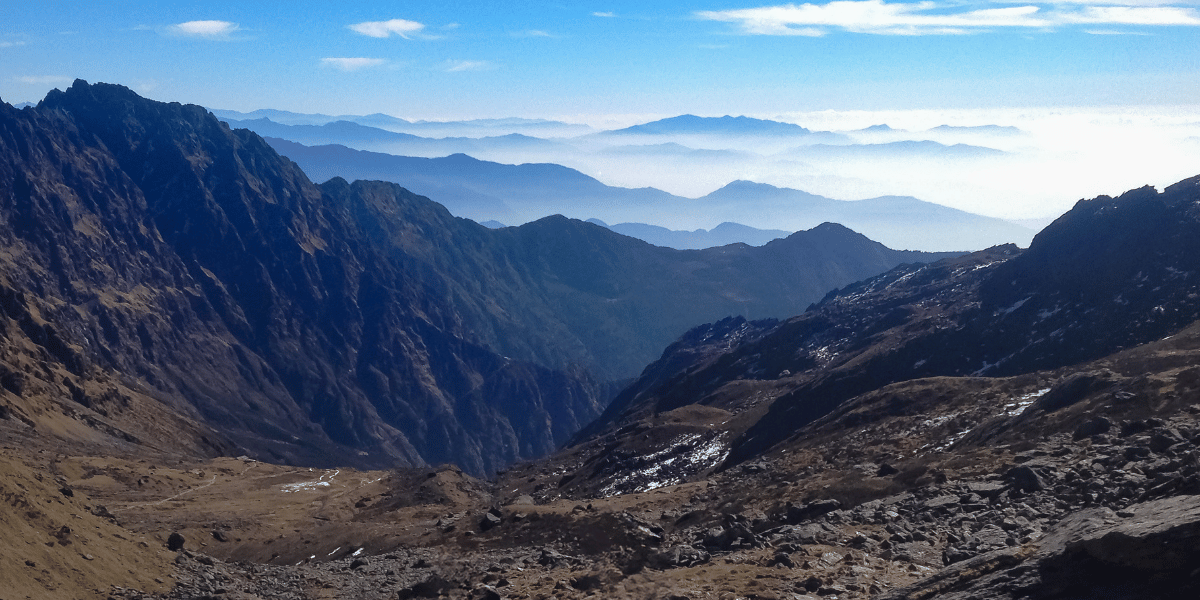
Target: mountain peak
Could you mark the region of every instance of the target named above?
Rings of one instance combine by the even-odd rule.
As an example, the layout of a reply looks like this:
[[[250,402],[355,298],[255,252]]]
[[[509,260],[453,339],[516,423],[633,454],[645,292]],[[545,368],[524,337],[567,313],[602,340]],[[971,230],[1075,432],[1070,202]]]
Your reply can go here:
[[[784,189],[770,184],[763,183],[746,180],[735,180],[720,188],[720,190],[729,191],[776,191]]]
[[[702,117],[689,114],[685,114],[609,132],[617,134],[702,134],[747,135],[767,135],[771,136],[790,135],[806,135],[813,132],[798,125],[743,116]]]

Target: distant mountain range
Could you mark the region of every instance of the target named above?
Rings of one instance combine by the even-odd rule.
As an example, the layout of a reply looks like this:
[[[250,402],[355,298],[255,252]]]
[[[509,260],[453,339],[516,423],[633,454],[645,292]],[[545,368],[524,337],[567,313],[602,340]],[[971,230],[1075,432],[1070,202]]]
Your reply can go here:
[[[218,109],[210,109],[220,120],[259,121],[266,119],[277,124],[318,126],[341,121],[397,132],[404,132],[430,136],[462,136],[469,137],[505,135],[515,133],[540,136],[563,137],[582,135],[593,131],[589,126],[542,119],[507,118],[493,119],[478,119],[462,121],[445,121],[407,120],[380,113],[360,116],[356,115],[339,115],[309,114],[269,109],[261,109],[249,112]]]
[[[480,138],[468,137],[431,138],[364,125],[349,121],[335,121],[319,125],[285,125],[263,118],[247,121],[227,120],[231,127],[248,129],[264,137],[275,137],[309,145],[339,144],[359,149],[379,151],[396,155],[426,157],[438,157],[458,153],[532,152],[549,153],[574,151],[558,142],[515,133]]]
[[[762,318],[794,315],[832,289],[905,263],[932,261],[947,255],[891,250],[839,225],[826,224],[756,247],[741,245],[686,251],[657,247],[589,223],[554,215],[517,227],[489,230],[393,183],[330,178],[319,186],[252,131],[231,129],[199,106],[147,101],[124,87],[78,81],[66,91],[53,91],[35,108],[18,110],[0,103],[0,310],[6,343],[0,347],[0,421],[28,435],[59,436],[61,443],[201,456],[246,454],[292,464],[385,467],[453,462],[478,475],[551,451],[601,411],[619,381],[634,376],[670,342],[695,324],[734,315]],[[557,165],[504,166],[459,156],[418,160],[430,180],[468,171],[502,189],[522,189],[540,180],[548,190],[606,190],[606,185]]]
[[[639,223],[625,223],[609,225],[598,219],[587,220],[627,236],[637,238],[658,246],[680,249],[700,249],[742,243],[752,246],[760,246],[777,239],[788,237],[791,233],[781,230],[762,230],[731,222],[722,223],[710,230],[699,229],[691,231],[680,231]]]
[[[699,216],[715,222],[735,222],[755,228],[805,230],[825,222],[839,223],[892,247],[931,251],[972,250],[1003,243],[1029,244],[1034,232],[1019,225],[905,197],[885,197],[855,201],[839,201],[795,190],[739,180],[698,199],[681,198],[653,188],[632,189],[608,186],[575,170],[552,164],[505,165],[456,155],[440,158],[411,158],[356,150],[336,145],[311,147],[276,138],[267,138],[277,151],[297,162],[317,182],[339,175],[348,179],[378,179],[399,183],[411,190],[438,200],[455,214],[479,221],[494,220],[505,223],[523,223],[554,212],[581,219],[596,218],[605,222],[662,224]]]
[[[436,158],[459,153],[502,164],[549,163],[570,167],[615,187],[660,189],[682,197],[696,198],[738,179],[749,179],[844,198],[900,193],[955,206],[973,189],[984,185],[986,202],[995,204],[995,187],[986,183],[987,174],[1012,170],[1023,161],[1035,160],[1023,131],[994,125],[943,126],[912,132],[881,125],[854,131],[816,131],[791,123],[745,117],[705,117],[685,115],[600,132],[552,121],[501,119],[436,123],[407,121],[384,115],[338,117],[262,111],[247,113],[218,111],[233,126],[247,128],[259,134],[309,145],[334,145],[401,156]],[[674,229],[712,228],[715,221],[684,220],[693,213],[675,212],[671,221],[645,215],[590,215],[612,222],[643,222]],[[721,219],[758,227],[800,229],[815,223],[750,223],[736,214]],[[964,190],[958,197],[947,195],[951,189]],[[553,211],[570,213],[569,207]]]

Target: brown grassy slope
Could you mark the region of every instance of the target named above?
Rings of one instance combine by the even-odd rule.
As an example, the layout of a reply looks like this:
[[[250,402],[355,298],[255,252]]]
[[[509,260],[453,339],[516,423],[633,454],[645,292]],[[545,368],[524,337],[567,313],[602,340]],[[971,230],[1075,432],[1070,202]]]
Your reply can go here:
[[[95,513],[104,514],[104,510],[86,495],[67,487],[44,466],[33,466],[20,459],[13,448],[4,448],[0,453],[0,541],[0,587],[6,600],[16,598],[106,598],[113,585],[160,592],[172,586],[171,553]]]

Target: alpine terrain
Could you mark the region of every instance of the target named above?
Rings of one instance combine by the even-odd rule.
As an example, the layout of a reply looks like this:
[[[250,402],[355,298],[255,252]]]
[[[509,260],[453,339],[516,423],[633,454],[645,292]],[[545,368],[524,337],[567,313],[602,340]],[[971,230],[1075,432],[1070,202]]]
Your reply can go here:
[[[1200,180],[1084,200],[1037,235],[1027,249],[1005,244],[969,254],[897,252],[832,222],[754,248],[741,243],[695,251],[656,247],[595,224],[553,215],[518,227],[488,229],[394,183],[333,178],[318,185],[254,132],[230,128],[201,107],[148,101],[120,86],[79,82],[31,107],[0,109],[0,598],[478,599],[1179,598],[1200,594]]]

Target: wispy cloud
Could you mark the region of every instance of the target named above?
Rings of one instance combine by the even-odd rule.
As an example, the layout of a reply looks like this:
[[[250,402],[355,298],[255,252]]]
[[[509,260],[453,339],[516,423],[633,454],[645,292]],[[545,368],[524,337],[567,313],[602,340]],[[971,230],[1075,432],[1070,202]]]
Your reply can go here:
[[[392,19],[385,21],[379,21],[365,22],[349,25],[348,28],[362,35],[377,38],[386,38],[393,35],[410,40],[410,36],[420,33],[425,27],[423,23],[401,19]]]
[[[514,37],[525,38],[556,38],[560,37],[543,30],[523,30],[525,31],[516,32],[512,34]]]
[[[591,16],[607,18],[612,18],[616,17],[616,14],[612,12],[593,12]]]
[[[350,72],[357,71],[373,67],[381,66],[387,62],[385,59],[377,58],[355,57],[328,57],[321,59],[321,64],[325,66],[332,67],[343,71]]]
[[[22,46],[27,43],[23,41],[0,41],[0,48],[8,48]]]
[[[1096,1],[1088,2],[1069,0],[1045,7],[1031,4],[977,3],[970,5],[930,1],[888,3],[882,0],[836,0],[823,4],[791,4],[718,11],[701,11],[694,14],[700,19],[732,23],[744,34],[790,36],[821,36],[835,30],[878,35],[959,35],[1003,28],[1049,29],[1071,25],[1200,26],[1200,12],[1193,8],[1178,5],[1147,5],[1156,0]]]
[[[483,71],[493,69],[494,65],[488,61],[474,60],[453,60],[447,62],[445,70],[449,72]]]
[[[166,28],[167,33],[177,36],[210,39],[228,39],[231,34],[240,30],[239,25],[233,22],[217,20],[197,20],[171,25]]]
[[[53,85],[58,84],[71,83],[71,78],[63,76],[21,76],[13,78],[14,81],[21,83],[33,85]]]

